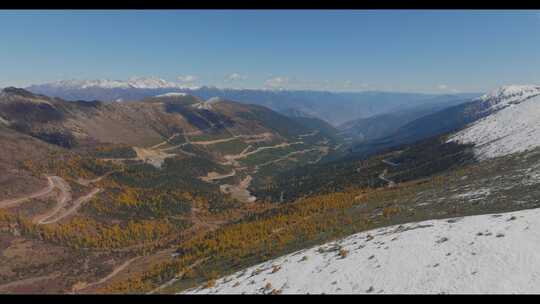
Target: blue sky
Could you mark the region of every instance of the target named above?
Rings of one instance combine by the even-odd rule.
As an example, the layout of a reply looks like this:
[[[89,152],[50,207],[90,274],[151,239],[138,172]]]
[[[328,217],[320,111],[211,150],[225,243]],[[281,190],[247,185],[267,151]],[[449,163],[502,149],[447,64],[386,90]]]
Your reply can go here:
[[[376,90],[422,92],[482,92],[504,84],[540,83],[540,15],[538,11],[416,11],[279,10],[275,11],[227,10],[144,11],[0,11],[0,87],[11,85],[19,86],[63,79],[126,79],[133,76],[155,76],[171,81],[181,81],[189,84],[252,88],[274,87],[344,91]]]

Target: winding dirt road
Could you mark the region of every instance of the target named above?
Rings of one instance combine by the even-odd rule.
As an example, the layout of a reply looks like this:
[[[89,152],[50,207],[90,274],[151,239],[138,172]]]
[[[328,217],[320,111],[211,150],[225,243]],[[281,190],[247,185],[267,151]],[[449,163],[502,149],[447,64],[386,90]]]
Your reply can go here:
[[[43,215],[37,217],[34,221],[38,224],[42,224],[62,210],[67,203],[72,200],[71,189],[69,185],[65,180],[60,177],[56,176],[51,176],[56,188],[60,190],[59,198],[55,207],[50,211]]]
[[[395,182],[385,177],[385,176],[388,172],[388,169],[386,169],[380,174],[379,174],[378,178],[388,183],[388,186],[391,187],[395,186]],[[391,166],[398,166],[398,164],[392,162],[385,159],[383,159],[382,162]]]
[[[76,285],[72,288],[72,292],[70,293],[76,293],[83,290],[88,289],[88,288],[100,285],[108,281],[125,269],[133,262],[139,258],[141,257],[139,256],[130,259],[126,261],[118,267],[114,268],[112,272],[98,281],[88,284]]]
[[[0,209],[12,207],[24,202],[30,199],[36,198],[47,195],[48,194],[52,192],[55,187],[55,183],[52,176],[47,176],[48,183],[47,187],[32,194],[27,195],[19,198],[11,199],[0,201]]]
[[[103,190],[99,188],[95,188],[85,195],[78,198],[73,202],[72,206],[64,211],[65,212],[60,213],[60,211],[64,209],[69,201],[60,200],[53,212],[46,216],[48,217],[43,218],[36,223],[39,224],[49,224],[57,222],[62,219],[70,215],[78,210],[83,204],[91,199],[100,192]]]
[[[44,196],[50,194],[54,189],[58,189],[59,191],[56,207],[42,215],[38,215],[33,221],[38,225],[54,223],[70,215],[75,212],[86,202],[103,190],[100,188],[95,188],[85,195],[82,196],[73,201],[70,207],[67,206],[72,200],[72,195],[71,188],[67,182],[62,178],[58,176],[46,176],[49,183],[47,187],[37,192],[19,198],[0,201],[0,209],[12,207],[28,200]],[[111,172],[92,180],[83,180],[79,179],[79,183],[88,185],[90,183],[97,182],[113,172]]]

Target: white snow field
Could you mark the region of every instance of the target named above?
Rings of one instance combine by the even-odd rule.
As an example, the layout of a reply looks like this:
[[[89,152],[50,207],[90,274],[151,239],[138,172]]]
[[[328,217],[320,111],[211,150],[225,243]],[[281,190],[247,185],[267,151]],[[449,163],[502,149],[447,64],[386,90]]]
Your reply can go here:
[[[442,220],[432,220],[382,228],[356,234],[340,240],[277,258],[217,280],[212,288],[200,287],[183,292],[188,293],[249,293],[320,294],[377,293],[540,293],[540,208],[507,213],[482,215]]]
[[[460,143],[470,143],[475,144],[474,152],[478,159],[482,160],[528,150],[540,146],[540,87],[530,86],[506,86],[492,93],[484,95],[480,98],[491,105],[488,109],[498,110],[479,120],[450,137],[449,141],[456,141]]]

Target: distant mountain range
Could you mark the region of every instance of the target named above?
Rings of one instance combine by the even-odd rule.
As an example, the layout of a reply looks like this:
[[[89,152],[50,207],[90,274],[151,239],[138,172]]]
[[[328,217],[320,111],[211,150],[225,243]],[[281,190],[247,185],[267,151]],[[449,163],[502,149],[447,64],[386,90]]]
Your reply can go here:
[[[407,123],[388,135],[360,143],[352,148],[356,153],[365,154],[375,153],[384,149],[404,144],[413,143],[422,139],[441,134],[459,130],[469,124],[498,111],[540,94],[539,86],[531,85],[508,85],[497,89],[492,92],[483,95],[468,102],[449,107],[418,118]]]
[[[453,106],[468,102],[471,99],[456,99],[453,100],[429,103],[424,104],[390,112],[376,115],[366,118],[362,118],[350,121],[338,126],[340,133],[347,141],[359,143],[386,137],[393,134],[402,127],[415,120]]]
[[[186,93],[204,99],[219,97],[244,103],[258,104],[287,115],[315,117],[322,119],[334,125],[338,125],[354,119],[364,118],[379,114],[410,108],[420,105],[440,103],[454,100],[471,98],[481,95],[474,93],[452,94],[447,95],[369,91],[361,92],[335,92],[300,90],[233,89],[204,86],[200,87],[188,86],[170,82],[157,78],[132,78],[126,81],[114,80],[68,80],[28,86],[26,89],[34,93],[61,98],[68,100],[81,100],[90,101],[94,100],[109,101],[132,101],[163,94],[179,92]]]

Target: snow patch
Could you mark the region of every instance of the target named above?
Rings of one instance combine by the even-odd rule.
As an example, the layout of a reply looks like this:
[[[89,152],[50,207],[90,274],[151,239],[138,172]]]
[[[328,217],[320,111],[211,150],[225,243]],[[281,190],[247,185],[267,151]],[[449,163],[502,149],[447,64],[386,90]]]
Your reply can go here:
[[[482,199],[488,196],[491,192],[492,191],[488,188],[484,188],[476,190],[460,194],[454,196],[454,198],[461,199],[468,199],[472,201]]]
[[[223,101],[223,99],[219,97],[213,97],[203,102],[193,104],[193,107],[200,109],[211,110],[212,108],[212,104]]]
[[[240,293],[342,294],[355,293],[540,293],[540,212],[540,208],[502,214],[470,216],[457,219],[433,220],[383,228],[359,233],[337,241],[289,254],[246,269],[220,279],[210,288],[197,287],[184,293],[223,294]]]
[[[7,120],[5,119],[0,116],[0,123],[6,125],[6,126],[10,126],[11,123]]]
[[[155,96],[158,97],[181,97],[189,95],[187,93],[179,92],[171,92],[169,93],[162,94]]]

